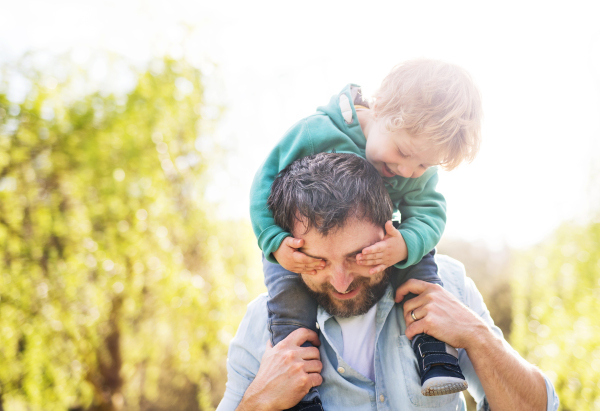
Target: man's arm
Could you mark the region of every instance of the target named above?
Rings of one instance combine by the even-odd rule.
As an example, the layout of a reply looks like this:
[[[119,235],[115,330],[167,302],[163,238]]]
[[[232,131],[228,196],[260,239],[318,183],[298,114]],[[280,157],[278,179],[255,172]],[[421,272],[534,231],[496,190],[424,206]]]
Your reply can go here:
[[[229,348],[227,364],[228,377],[224,396],[216,411],[253,410],[280,410],[292,407],[299,402],[312,386],[320,385],[322,381],[320,374],[321,366],[319,349],[313,347],[299,347],[307,340],[318,346],[319,342],[316,333],[305,329],[296,330],[274,348],[270,347],[267,325],[268,314],[266,304],[266,296],[262,295],[248,305],[248,309]]]
[[[465,306],[455,297],[440,286],[416,280],[409,280],[397,290],[396,301],[400,301],[408,292],[420,295],[404,303],[404,315],[407,327],[406,336],[411,340],[416,334],[426,333],[457,348],[464,348],[484,389],[487,400],[492,411],[511,410],[538,410],[555,409],[547,401],[546,383],[542,374],[538,369],[521,358],[504,340],[493,333],[489,326],[481,317]],[[414,321],[411,316],[412,310],[418,320]]]
[[[300,347],[306,340],[316,346],[320,345],[317,334],[310,330],[302,328],[296,330],[274,347],[268,341],[265,353],[262,358],[260,368],[252,383],[248,387],[236,411],[268,411],[288,409],[296,405],[308,392],[311,388],[320,385],[323,381],[321,375],[322,365],[318,348],[314,347]]]

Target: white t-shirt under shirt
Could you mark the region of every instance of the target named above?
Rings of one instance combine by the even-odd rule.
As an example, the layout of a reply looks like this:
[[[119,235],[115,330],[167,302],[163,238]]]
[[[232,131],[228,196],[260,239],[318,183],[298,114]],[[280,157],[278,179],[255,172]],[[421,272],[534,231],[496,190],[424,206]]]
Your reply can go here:
[[[375,304],[367,313],[363,315],[346,318],[335,317],[342,330],[343,346],[342,358],[354,369],[372,381],[375,381],[374,370],[374,358],[376,327],[376,320],[377,304]]]

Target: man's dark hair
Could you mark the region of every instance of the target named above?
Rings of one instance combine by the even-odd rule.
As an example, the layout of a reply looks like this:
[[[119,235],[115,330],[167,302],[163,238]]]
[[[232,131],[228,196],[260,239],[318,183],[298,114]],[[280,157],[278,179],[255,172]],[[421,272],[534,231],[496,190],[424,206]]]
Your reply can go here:
[[[337,153],[319,153],[295,161],[280,172],[273,182],[267,204],[274,217],[275,224],[291,233],[296,221],[305,221],[307,231],[314,227],[321,235],[326,236],[331,232],[343,227],[350,218],[370,221],[375,225],[383,227],[392,216],[392,205],[389,195],[384,186],[384,182],[374,167],[364,159],[356,155]]]

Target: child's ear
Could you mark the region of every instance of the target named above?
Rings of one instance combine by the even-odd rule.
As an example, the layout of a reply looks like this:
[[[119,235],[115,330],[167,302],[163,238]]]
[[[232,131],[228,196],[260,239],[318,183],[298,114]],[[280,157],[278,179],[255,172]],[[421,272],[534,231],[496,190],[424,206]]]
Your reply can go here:
[[[371,109],[372,115],[374,119],[378,119],[376,118],[378,117],[376,108],[377,106],[377,100],[373,101]]]

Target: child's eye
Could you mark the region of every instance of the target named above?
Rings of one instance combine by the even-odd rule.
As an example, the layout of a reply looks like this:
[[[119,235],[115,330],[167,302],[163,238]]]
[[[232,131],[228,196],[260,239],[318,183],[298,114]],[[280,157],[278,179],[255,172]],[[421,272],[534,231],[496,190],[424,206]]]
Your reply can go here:
[[[406,158],[409,156],[406,156],[398,147],[398,152],[402,158]]]

